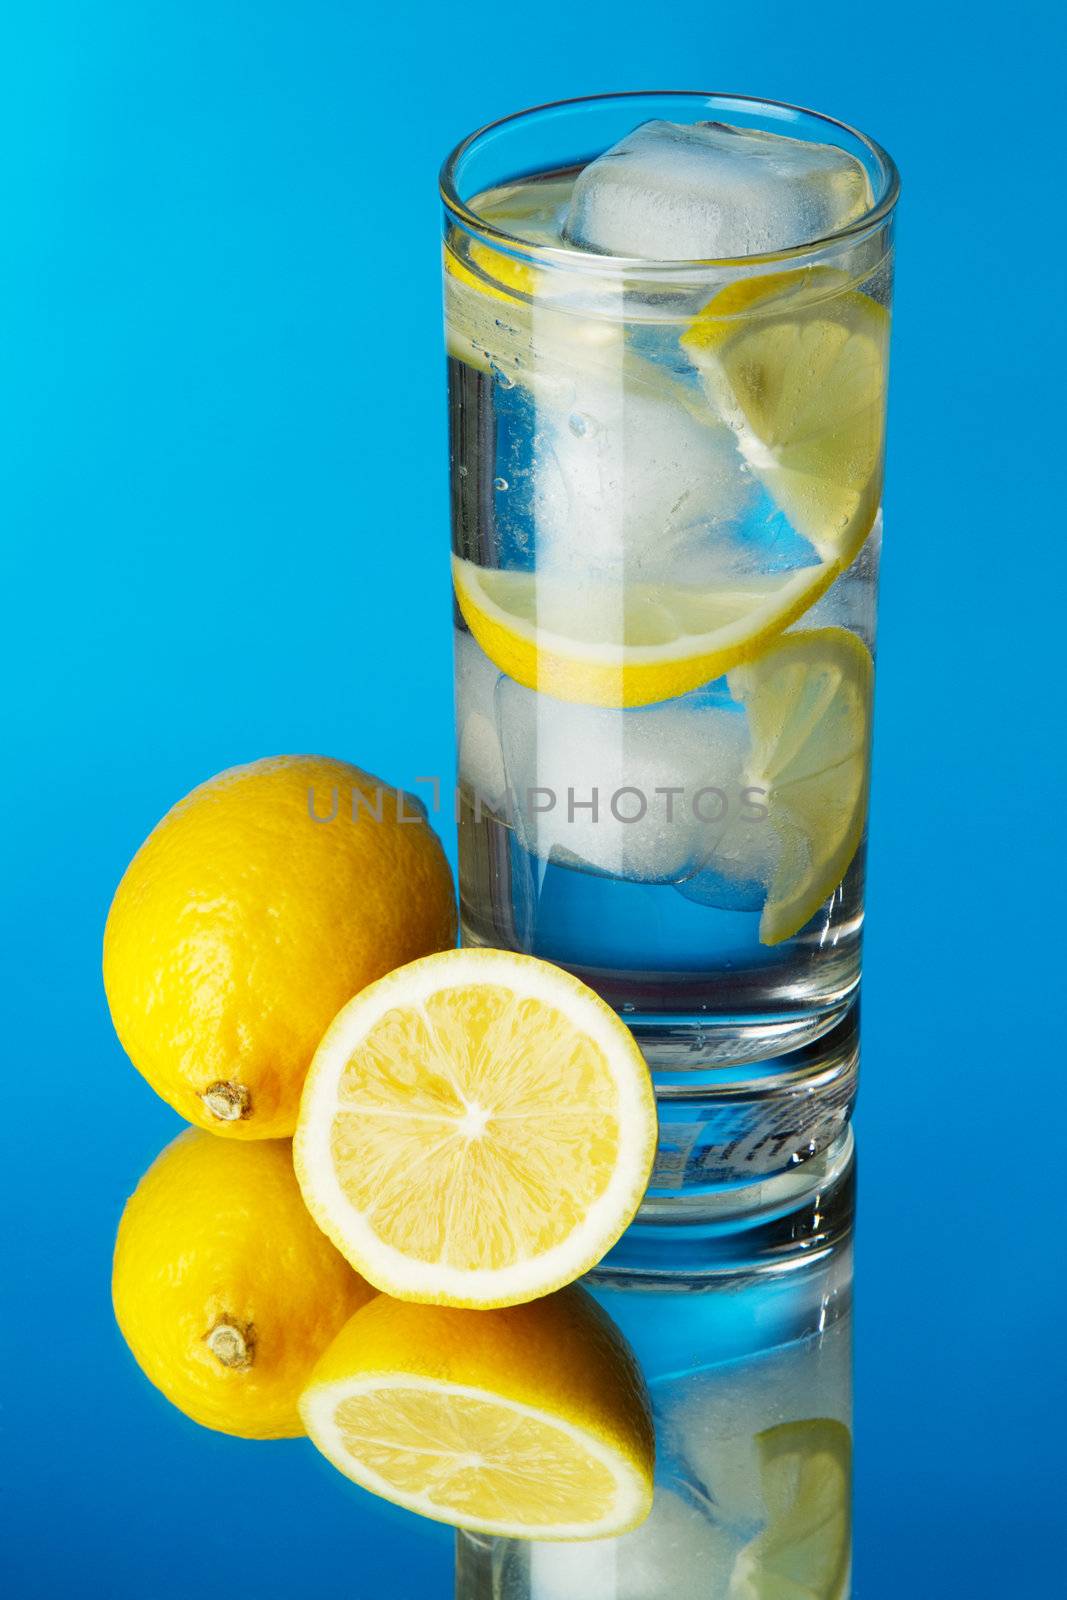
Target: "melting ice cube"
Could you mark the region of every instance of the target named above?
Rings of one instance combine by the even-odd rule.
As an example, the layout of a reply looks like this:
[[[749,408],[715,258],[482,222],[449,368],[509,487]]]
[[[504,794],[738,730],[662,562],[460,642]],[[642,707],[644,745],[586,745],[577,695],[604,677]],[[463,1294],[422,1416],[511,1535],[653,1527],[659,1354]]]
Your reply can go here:
[[[565,227],[567,240],[578,247],[617,255],[673,260],[744,256],[784,249],[814,241],[860,217],[873,203],[868,177],[859,160],[833,146],[794,139],[783,135],[710,122],[687,125],[650,120],[586,167],[576,180]]]
[[[667,373],[633,357],[613,373],[595,369],[577,375],[564,405],[539,399],[536,416],[533,511],[540,557],[602,567],[626,565],[632,577],[638,565],[645,571],[664,571],[682,541],[692,542],[713,527],[734,524],[755,496],[754,484],[739,457],[732,433],[705,411],[699,415],[694,395]]]
[[[679,1493],[657,1484],[652,1512],[639,1528],[617,1539],[571,1544],[535,1543],[530,1546],[530,1600],[704,1600],[725,1593],[737,1546],[728,1531],[714,1524],[695,1504]]]
[[[740,805],[748,737],[746,720],[737,706],[695,704],[695,697],[625,712],[557,701],[531,692],[502,676],[496,688],[497,725],[519,834],[531,854],[631,881],[672,883],[697,871],[714,851],[716,840]]]
[[[507,786],[503,759],[497,727],[494,693],[501,674],[467,632],[457,631],[455,638],[456,706],[459,778],[462,784],[481,805],[494,809],[502,803]]]

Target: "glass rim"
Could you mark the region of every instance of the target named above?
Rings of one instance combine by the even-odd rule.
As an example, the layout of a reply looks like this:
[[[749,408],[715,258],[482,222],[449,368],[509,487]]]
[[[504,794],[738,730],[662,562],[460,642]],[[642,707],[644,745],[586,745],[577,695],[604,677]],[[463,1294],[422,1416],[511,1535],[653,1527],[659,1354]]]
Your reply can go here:
[[[900,195],[900,175],[894,160],[877,141],[846,122],[810,108],[768,98],[715,91],[643,89],[566,98],[523,108],[478,127],[464,138],[448,153],[439,171],[439,193],[446,211],[461,227],[510,254],[573,270],[640,277],[727,269],[735,271],[804,257],[873,231],[890,217]],[[884,178],[883,192],[859,218],[809,241],[783,249],[747,255],[675,260],[602,254],[567,246],[538,244],[501,229],[472,210],[459,196],[456,178],[460,164],[477,143],[497,131],[541,113],[573,107],[594,106],[614,101],[659,99],[733,102],[752,115],[762,108],[795,114],[839,131],[858,141],[875,160]]]

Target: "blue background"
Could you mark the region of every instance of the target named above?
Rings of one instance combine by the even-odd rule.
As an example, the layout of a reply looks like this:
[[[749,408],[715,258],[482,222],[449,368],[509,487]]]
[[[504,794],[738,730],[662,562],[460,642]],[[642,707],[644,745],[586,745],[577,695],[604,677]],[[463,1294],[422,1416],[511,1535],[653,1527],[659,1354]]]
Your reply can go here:
[[[449,770],[452,743],[443,399],[435,182],[438,159],[469,128],[511,109],[564,95],[641,86],[735,90],[794,100],[858,123],[888,145],[903,172],[865,1005],[858,1381],[857,1580],[863,1600],[1050,1593],[1061,1571],[1062,1295],[1058,1254],[1062,1152],[1062,587],[1061,298],[1052,248],[1062,216],[1061,25],[1050,5],[718,5],[415,3],[368,10],[336,0],[112,0],[91,6],[38,2],[7,8],[0,51],[3,397],[0,461],[6,580],[6,1050],[5,1245],[9,1564],[15,1597],[282,1597],[318,1590],[432,1600],[450,1593],[450,1538],[358,1494],[299,1443],[257,1446],[203,1433],[167,1407],[138,1375],[110,1321],[110,1245],[122,1200],[177,1122],[127,1064],[109,1028],[97,967],[103,916],[128,856],[171,802],[217,769],[270,752],[323,749],[396,781]],[[234,1483],[252,1512],[247,1523],[204,1524],[204,1486]]]

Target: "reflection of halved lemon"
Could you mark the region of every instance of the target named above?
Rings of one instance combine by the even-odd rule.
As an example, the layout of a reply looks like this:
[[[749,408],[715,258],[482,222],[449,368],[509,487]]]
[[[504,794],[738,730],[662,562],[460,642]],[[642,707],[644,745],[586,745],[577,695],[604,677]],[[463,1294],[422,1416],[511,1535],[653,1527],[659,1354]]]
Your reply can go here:
[[[339,1013],[316,1053],[305,1087],[294,1153],[304,1198],[321,1227],[372,1282],[399,1298],[466,1306],[499,1306],[530,1300],[570,1282],[594,1264],[619,1237],[643,1198],[656,1144],[656,1112],[647,1067],[628,1029],[603,1001],[573,976],[534,958],[490,949],[464,949],[414,962],[365,989]]]
[[[829,1419],[817,1419],[781,1424],[758,1435],[755,1441],[768,1522],[764,1530],[739,1553],[730,1583],[729,1600],[840,1600],[845,1592],[850,1564],[851,1436],[845,1424]]]
[[[774,945],[796,934],[841,881],[862,838],[866,810],[873,664],[867,648],[855,634],[838,627],[787,634],[756,661],[729,673],[730,693],[745,705],[752,748],[745,781],[766,794],[768,825],[776,831],[777,858],[760,924],[761,942]]]
[[[711,398],[734,429],[742,455],[794,526],[827,559],[837,559],[843,549],[857,550],[874,522],[880,494],[889,318],[885,309],[869,296],[851,288],[848,275],[829,268],[813,268],[739,280],[716,295],[682,338],[682,344],[700,371]]]
[[[589,1539],[623,1533],[644,1519],[652,1503],[653,1432],[648,1399],[634,1358],[614,1325],[585,1291],[571,1287],[527,1306],[480,1312],[413,1306],[383,1296],[352,1318],[317,1365],[301,1401],[301,1414],[312,1441],[343,1474],[375,1493],[433,1519],[492,1534],[520,1538]]]
[[[822,595],[841,569],[837,561],[795,570],[740,577],[710,590],[663,583],[629,582],[574,576],[556,579],[544,573],[484,568],[462,558],[453,557],[453,578],[460,611],[482,650],[499,669],[522,685],[564,700],[609,707],[639,706],[673,698],[712,680],[758,654]]]

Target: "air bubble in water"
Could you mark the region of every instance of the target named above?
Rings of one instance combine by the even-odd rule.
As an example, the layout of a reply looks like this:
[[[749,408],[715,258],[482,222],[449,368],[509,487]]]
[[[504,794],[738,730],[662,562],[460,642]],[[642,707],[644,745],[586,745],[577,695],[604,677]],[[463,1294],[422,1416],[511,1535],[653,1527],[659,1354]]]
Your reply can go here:
[[[493,362],[490,362],[490,369],[497,385],[503,389],[508,390],[515,386],[515,380],[507,373]]]
[[[502,492],[507,491],[509,487],[508,479],[498,475],[494,480],[494,487],[497,491]]]
[[[570,430],[575,437],[582,438],[592,434],[596,431],[596,424],[593,418],[584,413],[576,412],[570,415],[568,422]]]

